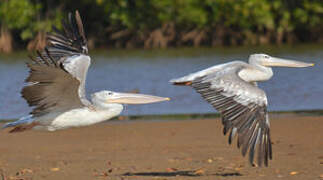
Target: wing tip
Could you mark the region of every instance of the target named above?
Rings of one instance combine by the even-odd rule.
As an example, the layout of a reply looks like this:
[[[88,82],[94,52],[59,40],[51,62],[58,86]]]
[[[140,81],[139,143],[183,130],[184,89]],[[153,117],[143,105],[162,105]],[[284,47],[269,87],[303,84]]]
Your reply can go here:
[[[182,82],[170,82],[174,85],[181,86],[191,86],[192,85],[192,81],[184,81]]]
[[[36,126],[40,124],[34,122],[33,123],[22,125],[17,126],[10,130],[9,133],[14,133],[26,131],[26,130],[30,130]]]
[[[53,32],[48,34],[46,38],[47,40],[47,46],[45,47],[53,47],[57,49],[58,50],[62,50],[69,51],[73,53],[79,53],[88,55],[88,49],[87,40],[84,31],[82,20],[78,9],[77,11],[76,9],[75,13],[69,12],[67,16],[67,19],[63,18],[61,21],[63,27],[62,31],[58,30],[58,28],[54,26],[52,28]],[[62,53],[65,56],[71,55],[69,53],[62,51],[58,53]]]

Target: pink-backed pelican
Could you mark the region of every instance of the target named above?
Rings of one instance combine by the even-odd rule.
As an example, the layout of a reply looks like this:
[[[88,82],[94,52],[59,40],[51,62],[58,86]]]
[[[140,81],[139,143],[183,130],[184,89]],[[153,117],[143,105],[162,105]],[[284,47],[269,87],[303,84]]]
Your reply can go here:
[[[235,61],[214,66],[198,72],[180,78],[169,80],[175,85],[184,85],[193,87],[208,102],[217,110],[221,113],[224,136],[230,131],[228,140],[230,145],[236,134],[238,134],[237,147],[241,147],[242,155],[245,156],[249,148],[249,162],[254,165],[254,154],[257,153],[257,165],[261,167],[263,163],[268,167],[268,159],[272,159],[272,150],[270,134],[270,127],[267,109],[267,98],[265,92],[261,89],[257,87],[257,82],[269,80],[273,75],[272,67],[276,66],[287,67],[304,67],[313,66],[314,64],[272,57],[265,54],[254,54],[249,56],[249,64],[242,61]]]
[[[21,93],[30,106],[34,107],[30,115],[13,122],[5,124],[2,128],[14,127],[9,132],[17,132],[32,129],[42,129],[52,131],[74,127],[87,126],[107,120],[120,114],[123,109],[123,104],[140,104],[151,103],[169,100],[169,98],[160,97],[148,95],[131,93],[122,93],[102,90],[91,95],[91,101],[87,100],[85,92],[85,82],[87,73],[91,60],[88,51],[87,42],[83,28],[83,23],[77,10],[74,17],[69,12],[68,22],[62,21],[64,31],[60,31],[53,27],[55,32],[47,36],[48,44],[42,52],[37,51],[39,56],[32,58],[33,62],[26,65],[30,68],[30,76],[26,79],[27,85],[23,88]]]

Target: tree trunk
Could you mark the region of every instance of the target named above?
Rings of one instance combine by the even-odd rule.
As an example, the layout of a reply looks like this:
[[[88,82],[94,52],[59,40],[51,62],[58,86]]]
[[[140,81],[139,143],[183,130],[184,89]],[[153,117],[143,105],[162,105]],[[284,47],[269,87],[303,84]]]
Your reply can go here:
[[[12,36],[10,32],[6,26],[2,26],[1,28],[0,39],[0,52],[8,53],[12,52]]]
[[[28,43],[27,48],[29,51],[32,50],[42,50],[46,45],[46,33],[44,32],[38,32],[37,37],[36,35],[35,39],[32,40]]]

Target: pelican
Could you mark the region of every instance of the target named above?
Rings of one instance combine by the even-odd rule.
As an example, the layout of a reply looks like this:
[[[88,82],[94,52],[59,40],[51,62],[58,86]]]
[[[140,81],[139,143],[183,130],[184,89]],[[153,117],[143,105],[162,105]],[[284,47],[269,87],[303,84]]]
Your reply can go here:
[[[123,109],[123,104],[140,104],[151,103],[170,100],[169,98],[133,93],[122,93],[104,90],[91,95],[91,102],[86,98],[85,87],[85,82],[88,69],[90,65],[91,59],[88,53],[87,42],[79,12],[77,10],[74,17],[70,12],[68,18],[68,22],[62,21],[64,31],[60,31],[53,27],[55,33],[49,34],[47,38],[48,44],[42,52],[37,51],[38,57],[31,57],[33,63],[26,63],[30,70],[29,76],[26,80],[27,84],[21,91],[22,96],[33,109],[29,116],[23,117],[17,121],[5,124],[3,128],[13,127],[9,132],[18,132],[30,129],[41,129],[51,131],[75,127],[87,126],[107,120],[120,114]]]
[[[314,64],[291,60],[287,60],[270,56],[265,54],[253,54],[249,56],[249,64],[242,61],[235,61],[223,64],[213,66],[204,70],[179,78],[170,80],[174,85],[184,85],[193,87],[204,99],[220,112],[222,118],[223,130],[224,136],[229,132],[228,141],[230,145],[236,134],[238,135],[237,145],[241,150],[244,157],[249,149],[249,162],[253,165],[261,166],[264,164],[268,167],[268,160],[272,158],[272,150],[270,134],[270,125],[267,110],[267,98],[265,92],[261,89],[257,87],[257,82],[269,80],[273,75],[272,67],[278,66],[283,67],[306,67],[313,66]],[[257,163],[254,163],[254,157],[257,153]]]

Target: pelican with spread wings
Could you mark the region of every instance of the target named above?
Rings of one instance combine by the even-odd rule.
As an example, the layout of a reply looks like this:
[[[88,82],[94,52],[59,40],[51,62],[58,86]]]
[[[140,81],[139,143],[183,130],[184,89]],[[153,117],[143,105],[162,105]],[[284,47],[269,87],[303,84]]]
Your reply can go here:
[[[257,165],[260,166],[264,164],[268,167],[268,160],[272,158],[272,150],[270,134],[270,125],[267,110],[267,98],[265,92],[257,86],[256,82],[269,80],[273,75],[272,66],[291,67],[304,67],[313,66],[314,64],[272,57],[265,54],[254,54],[249,56],[249,64],[242,61],[235,61],[214,66],[198,72],[176,79],[169,80],[175,85],[185,85],[193,87],[197,92],[201,94],[203,98],[219,111],[222,117],[222,124],[224,125],[223,132],[225,134],[229,133],[229,145],[237,134],[238,138],[237,142],[238,148],[242,149],[242,155],[245,156],[249,149],[249,160],[253,165],[255,153],[257,153]]]
[[[83,23],[77,10],[74,17],[70,12],[68,18],[68,22],[63,21],[63,31],[60,31],[54,27],[55,33],[51,34],[47,37],[49,43],[42,52],[37,52],[39,56],[32,58],[33,62],[27,64],[30,69],[29,77],[26,79],[27,85],[23,88],[21,93],[28,103],[33,109],[29,116],[24,117],[14,122],[5,124],[3,128],[13,127],[9,132],[18,132],[30,129],[42,129],[52,131],[74,127],[87,126],[107,120],[120,114],[123,109],[123,104],[140,104],[151,103],[169,100],[169,98],[140,94],[128,93],[122,93],[102,90],[91,95],[91,101],[87,100],[85,92],[85,82],[87,73],[91,60],[88,54],[87,42],[83,28]]]

